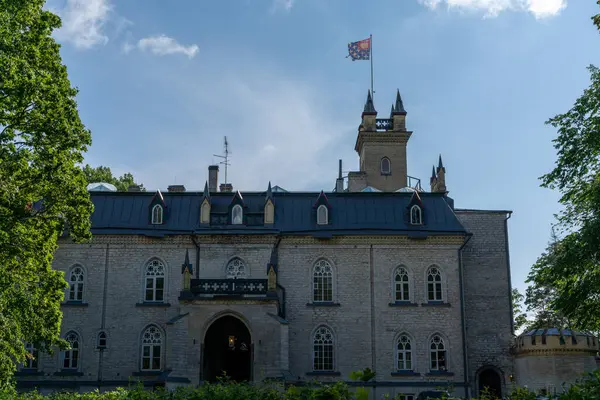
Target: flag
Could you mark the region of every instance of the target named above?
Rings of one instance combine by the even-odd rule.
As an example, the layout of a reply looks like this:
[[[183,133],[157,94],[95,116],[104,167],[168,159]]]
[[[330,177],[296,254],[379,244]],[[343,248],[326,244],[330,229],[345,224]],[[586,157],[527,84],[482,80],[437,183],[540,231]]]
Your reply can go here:
[[[370,60],[371,39],[369,38],[360,41],[354,42],[348,44],[348,49],[349,55],[345,58],[351,57],[352,61],[359,60]]]

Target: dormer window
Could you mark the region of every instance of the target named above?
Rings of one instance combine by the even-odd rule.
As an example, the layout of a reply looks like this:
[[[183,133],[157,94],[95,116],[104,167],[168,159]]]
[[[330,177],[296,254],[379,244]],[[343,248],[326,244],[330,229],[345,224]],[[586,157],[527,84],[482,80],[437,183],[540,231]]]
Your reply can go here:
[[[390,160],[386,157],[385,157],[381,159],[381,166],[380,164],[381,174],[384,175],[390,175],[391,173],[391,164]]]
[[[152,224],[162,224],[163,220],[163,208],[161,205],[157,204],[152,209]]]
[[[317,224],[320,225],[327,225],[328,223],[328,210],[326,206],[322,204],[318,207],[317,212]]]
[[[243,222],[243,211],[241,205],[238,204],[233,207],[231,212],[231,216],[232,224],[237,225],[241,225]]]
[[[421,208],[417,205],[415,205],[411,207],[410,213],[410,217],[411,225],[422,225],[422,212]]]

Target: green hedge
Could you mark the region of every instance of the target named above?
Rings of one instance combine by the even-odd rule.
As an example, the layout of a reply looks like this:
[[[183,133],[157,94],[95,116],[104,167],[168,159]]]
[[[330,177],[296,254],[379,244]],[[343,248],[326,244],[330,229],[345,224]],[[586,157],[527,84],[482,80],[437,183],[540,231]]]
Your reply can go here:
[[[254,385],[224,382],[217,384],[208,384],[195,388],[179,388],[173,391],[159,390],[153,391],[145,390],[141,385],[127,389],[119,389],[106,393],[93,392],[81,394],[77,393],[60,393],[44,396],[36,392],[18,393],[14,390],[0,391],[0,400],[138,400],[366,400],[371,389],[362,387],[351,388],[346,384],[341,382],[302,387],[288,387],[284,389],[281,385]],[[566,389],[564,393],[550,398],[554,400],[600,400],[600,370],[597,370]],[[536,400],[536,394],[524,388],[515,388],[507,398],[511,400]],[[483,394],[478,400],[493,400],[493,397]]]

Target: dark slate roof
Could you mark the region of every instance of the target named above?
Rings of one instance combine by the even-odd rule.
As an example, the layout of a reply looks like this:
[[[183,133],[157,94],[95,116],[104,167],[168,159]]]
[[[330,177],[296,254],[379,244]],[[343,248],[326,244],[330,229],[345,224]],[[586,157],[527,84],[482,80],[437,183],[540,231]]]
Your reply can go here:
[[[227,224],[234,193],[211,193],[211,225],[200,225],[200,207],[204,197],[202,192],[162,193],[166,206],[162,225],[150,224],[151,205],[158,204],[153,192],[96,192],[90,194],[95,207],[92,217],[92,234],[140,234],[150,236],[161,236],[181,234],[257,234],[308,235],[322,237],[365,234],[386,235],[405,234],[424,237],[430,234],[445,234],[464,235],[466,231],[457,218],[443,194],[435,193],[421,193],[424,224],[420,226],[410,225],[408,206],[413,193],[325,193],[329,210],[329,225],[317,226],[315,203],[321,194],[317,192],[272,192],[275,209],[275,224],[263,226],[265,197],[266,192],[241,192],[246,220],[246,225],[231,225]]]
[[[574,331],[568,329],[564,329],[560,330],[557,328],[551,328],[547,329],[535,329],[525,332],[523,332],[521,336],[539,336],[543,335],[550,336],[573,336],[571,335],[580,336],[594,336],[594,335],[586,332],[582,332]]]

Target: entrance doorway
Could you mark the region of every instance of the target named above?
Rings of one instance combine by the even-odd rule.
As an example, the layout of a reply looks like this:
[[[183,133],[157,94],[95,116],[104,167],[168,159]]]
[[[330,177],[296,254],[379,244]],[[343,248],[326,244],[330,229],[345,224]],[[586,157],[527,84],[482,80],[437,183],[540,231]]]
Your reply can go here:
[[[204,354],[203,361],[204,379],[209,382],[215,382],[224,375],[237,382],[246,381],[250,381],[252,377],[252,353],[251,336],[245,324],[237,318],[232,316],[223,316],[212,323],[206,333],[204,343]]]
[[[502,385],[501,375],[493,369],[489,368],[480,372],[478,382],[479,382],[478,387],[480,395],[484,390],[486,387],[488,392],[491,396],[498,397],[496,398],[501,399]]]

